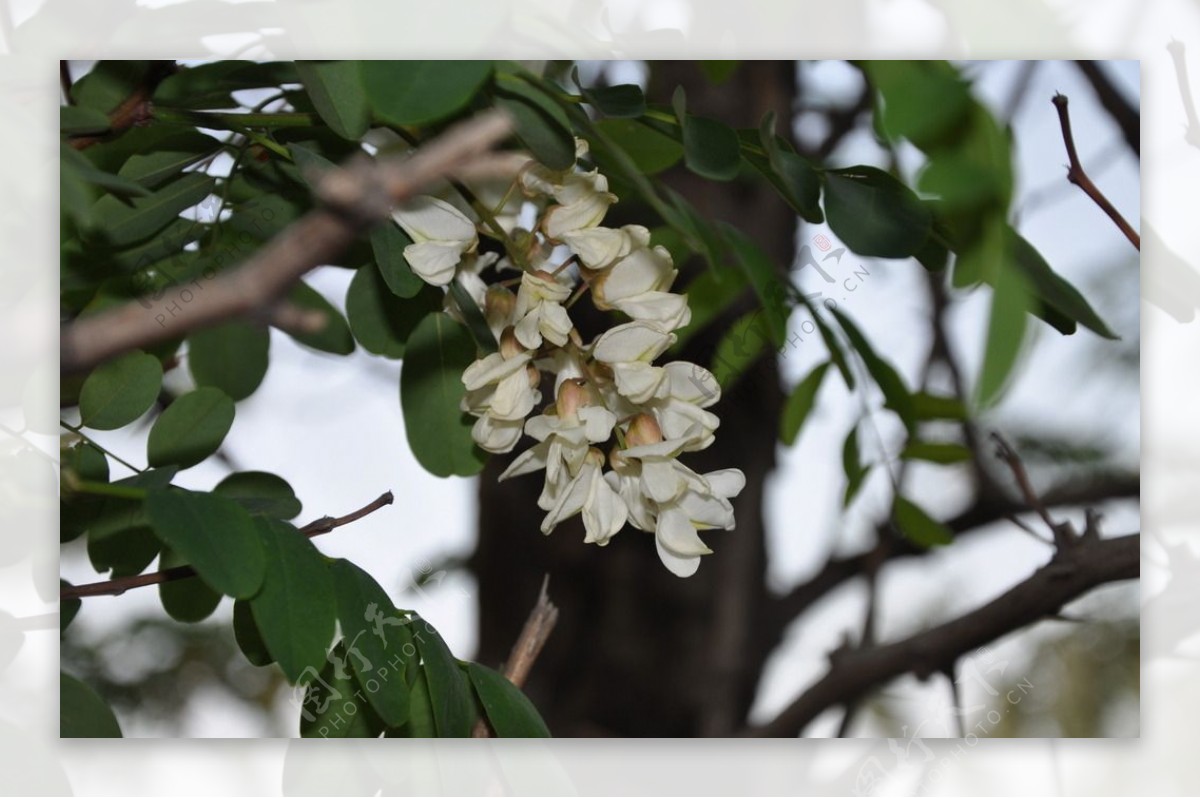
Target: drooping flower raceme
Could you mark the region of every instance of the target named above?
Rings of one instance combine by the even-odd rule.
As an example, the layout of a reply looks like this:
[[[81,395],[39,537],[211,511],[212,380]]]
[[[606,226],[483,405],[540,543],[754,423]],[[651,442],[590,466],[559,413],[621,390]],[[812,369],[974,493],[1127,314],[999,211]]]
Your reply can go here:
[[[495,207],[477,222],[453,205],[433,197],[418,197],[395,212],[395,220],[414,240],[404,253],[414,272],[431,285],[461,284],[447,308],[460,320],[469,315],[455,303],[469,296],[495,340],[497,350],[481,357],[464,371],[462,410],[476,418],[471,434],[480,448],[497,454],[514,450],[524,434],[535,440],[500,476],[501,480],[537,472],[545,473],[538,505],[546,514],[540,527],[545,534],[576,514],[582,517],[586,542],[603,546],[627,524],[654,535],[659,558],[674,575],[695,574],[702,557],[711,552],[700,531],[735,528],[733,500],[745,486],[744,476],[735,468],[699,474],[680,462],[678,456],[711,446],[720,420],[709,409],[720,397],[720,386],[708,370],[688,362],[657,363],[691,319],[686,296],[671,291],[677,272],[667,249],[652,244],[650,232],[637,224],[612,229],[602,225],[609,207],[618,200],[596,169],[552,170],[532,162],[515,177],[513,188],[536,208],[529,230],[515,225],[510,191],[500,200],[510,211],[505,224],[496,224]],[[585,344],[571,319],[571,306],[586,294],[600,311],[615,311],[627,318]],[[497,239],[506,256],[477,252],[480,234]],[[555,375],[551,401],[541,412],[543,375]],[[577,159],[587,156],[586,143],[577,141]],[[519,277],[504,279],[504,270],[520,270]],[[500,280],[491,280],[484,274],[493,267]]]

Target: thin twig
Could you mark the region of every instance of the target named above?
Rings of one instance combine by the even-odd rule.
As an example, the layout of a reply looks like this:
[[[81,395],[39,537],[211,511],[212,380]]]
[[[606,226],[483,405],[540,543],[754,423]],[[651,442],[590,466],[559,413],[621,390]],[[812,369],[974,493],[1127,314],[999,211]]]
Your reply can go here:
[[[1061,94],[1056,94],[1052,101],[1057,110],[1069,161],[1067,177],[1069,181],[1082,189],[1111,219],[1136,249],[1140,250],[1140,236],[1124,218],[1086,174],[1079,159],[1072,134],[1068,109],[1068,98]]]
[[[1060,547],[1071,544],[1075,536],[1069,522],[1057,522],[1053,520],[1045,504],[1034,490],[1022,461],[1014,449],[999,433],[993,432],[990,436],[997,446],[997,456],[1004,461],[1012,472],[1022,495],[1029,508],[1035,510],[1052,533],[1056,547]]]
[[[520,634],[515,642],[503,671],[504,676],[516,687],[523,688],[530,671],[555,625],[558,617],[558,608],[548,599],[548,587],[549,575],[543,581],[538,598],[525,623]],[[472,736],[476,738],[485,738],[491,736],[491,730],[482,718],[473,729]]]
[[[228,319],[255,313],[277,301],[300,277],[312,269],[329,262],[373,225],[390,218],[391,208],[492,147],[512,131],[511,116],[495,109],[458,124],[408,157],[386,158],[374,161],[364,155],[324,174],[316,187],[319,206],[281,232],[239,266],[209,278],[173,287],[152,310],[136,300],[105,312],[77,319],[62,328],[60,344],[60,369],[63,374],[83,371],[119,354],[177,338]]]
[[[192,566],[182,565],[160,571],[83,585],[64,587],[60,592],[60,601],[65,600],[104,595],[120,595],[130,589],[188,578],[197,575]],[[394,499],[393,494],[388,491],[369,504],[347,515],[335,518],[327,516],[316,520],[299,529],[299,532],[310,538],[327,533],[338,527],[354,522],[385,506],[393,503]]]

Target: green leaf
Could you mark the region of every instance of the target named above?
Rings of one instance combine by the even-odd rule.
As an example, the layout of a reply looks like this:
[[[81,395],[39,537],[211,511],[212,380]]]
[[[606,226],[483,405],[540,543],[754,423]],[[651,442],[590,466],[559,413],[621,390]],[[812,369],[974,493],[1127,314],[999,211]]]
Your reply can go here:
[[[98,572],[112,571],[111,576],[115,578],[130,576],[143,572],[160,553],[161,547],[153,531],[142,523],[131,523],[119,529],[95,529],[88,535],[87,548],[89,560]]]
[[[768,350],[771,337],[769,327],[761,310],[757,310],[736,319],[718,343],[710,369],[723,391],[728,390],[753,363]]]
[[[98,510],[105,504],[105,497],[73,492],[70,484],[74,479],[105,483],[109,481],[109,470],[106,456],[97,448],[85,441],[61,450],[60,477],[60,542],[65,543],[80,537],[86,530],[90,522],[98,516]]]
[[[925,243],[931,228],[932,218],[929,210],[908,187],[882,170],[867,165],[825,172],[824,201],[827,220],[833,232],[853,251],[860,255],[893,258],[901,258],[915,255]]]
[[[63,738],[110,738],[122,736],[121,729],[112,711],[92,688],[75,678],[60,672],[60,689],[59,693],[60,713],[59,736]]]
[[[398,125],[423,125],[443,119],[465,107],[492,71],[492,61],[432,61],[410,60],[406,61],[363,61],[360,65],[364,90],[375,115],[390,123]]]
[[[849,507],[859,492],[871,467],[862,463],[858,442],[858,424],[856,423],[850,430],[844,442],[842,453],[843,468],[847,481],[843,497],[843,507]]]
[[[77,598],[60,600],[60,634],[66,631],[68,627],[74,619],[82,605],[82,600]],[[60,594],[64,589],[74,586],[69,582],[60,578]]]
[[[572,80],[585,101],[605,116],[615,118],[635,118],[645,114],[646,102],[642,89],[635,84],[623,84],[586,88],[581,85],[578,74],[578,67],[573,67],[572,72]]]
[[[410,708],[408,721],[402,727],[389,729],[384,735],[390,737],[425,738],[434,738],[439,737],[435,721],[432,701],[430,695],[426,671],[422,668],[412,668],[409,673]]]
[[[335,133],[343,138],[356,141],[362,138],[369,127],[371,111],[362,83],[359,61],[297,61],[295,67],[316,111]]]
[[[720,85],[728,81],[741,62],[740,60],[701,60],[696,62],[711,84]]]
[[[108,115],[100,110],[84,106],[73,106],[65,105],[60,107],[60,133],[67,135],[92,135],[105,133],[110,127]]]
[[[805,220],[814,224],[821,224],[825,220],[820,204],[821,178],[810,162],[789,149],[785,149],[775,131],[775,115],[773,111],[765,114],[758,131],[744,131],[739,133],[744,158],[771,182],[784,200]],[[759,144],[766,156],[759,155],[749,147]]]
[[[781,440],[788,445],[794,445],[804,424],[816,403],[816,398],[831,362],[827,361],[813,368],[800,382],[788,398],[785,404],[781,420],[780,429]]]
[[[438,632],[422,618],[414,615],[414,622],[411,629],[416,646],[422,658],[422,670],[426,678],[435,724],[439,737],[469,737],[476,718],[476,712],[468,680]]]
[[[370,241],[376,264],[388,288],[397,296],[403,298],[411,298],[417,295],[426,284],[422,279],[413,272],[404,255],[404,251],[412,242],[399,225],[394,223],[382,223],[373,229],[370,236]]]
[[[1008,384],[1018,360],[1026,334],[1030,304],[1029,290],[1023,275],[1007,264],[993,280],[994,290],[982,365],[976,392],[976,402],[980,408],[991,406],[999,399]]]
[[[233,627],[236,641],[239,648],[250,663],[259,667],[264,667],[273,663],[274,661],[264,642],[260,631],[254,619],[249,600],[237,600],[234,605],[233,620]]]
[[[211,615],[219,604],[222,596],[198,578],[189,578],[163,582],[158,585],[160,599],[165,610],[169,616],[178,621],[188,623],[200,622]],[[186,560],[170,549],[165,549],[160,560],[160,571],[188,564]]]
[[[211,193],[215,185],[215,180],[209,176],[196,173],[188,173],[148,196],[134,199],[129,205],[113,196],[102,197],[92,209],[92,219],[95,226],[111,244],[118,246],[133,244],[155,234],[178,217],[181,212],[197,204]]]
[[[400,617],[387,594],[370,575],[355,565],[343,559],[337,559],[330,566],[336,597],[338,622],[348,648],[359,653],[349,661],[369,703],[389,727],[399,726],[409,719],[409,691],[406,679],[407,669],[416,667],[415,650],[409,628],[409,619]]]
[[[188,367],[197,385],[217,387],[236,402],[250,396],[262,382],[268,367],[270,334],[266,328],[246,321],[236,320],[195,332],[188,338]]]
[[[1086,327],[1104,338],[1115,339],[1119,338],[1099,316],[1078,290],[1054,271],[1037,250],[1024,238],[1011,230],[1014,264],[1027,280],[1031,292],[1055,310]]]
[[[790,313],[788,302],[788,289],[770,257],[747,235],[731,225],[720,223],[718,227],[731,249],[739,266],[746,275],[760,301],[764,321],[771,340],[775,346],[782,346],[786,338],[788,317]]]
[[[214,387],[201,387],[176,399],[157,419],[150,431],[148,439],[148,462],[153,467],[173,464],[186,468],[199,463],[218,449],[232,425],[235,413],[234,403],[225,393]]]
[[[294,63],[289,61],[259,62],[240,60],[221,60],[180,69],[161,83],[155,91],[154,100],[161,105],[195,109],[216,109],[235,108],[238,104],[232,99],[231,92],[251,89],[272,88],[299,82]]]
[[[231,474],[225,478],[213,489],[213,493],[234,500],[250,513],[280,520],[289,520],[300,514],[302,506],[289,483],[281,477],[271,473],[256,471],[246,471]]]
[[[360,268],[352,279],[347,293],[346,306],[349,325],[356,340],[369,352],[393,359],[404,357],[407,343],[417,324],[429,313],[440,312],[444,296],[443,292],[426,284],[412,299],[402,300],[390,290],[379,270],[371,263]]]
[[[549,738],[551,734],[536,708],[526,695],[503,675],[491,669],[476,663],[468,663],[467,670],[469,677],[489,722],[497,737],[504,738]]]
[[[87,107],[108,113],[128,97],[143,80],[150,66],[149,61],[139,60],[104,60],[96,63],[90,71],[76,80],[71,88],[70,94],[76,105]]]
[[[879,356],[855,324],[838,309],[830,310],[837,319],[850,342],[862,359],[868,371],[883,393],[886,407],[894,411],[910,432],[915,428],[916,418],[912,397],[899,374],[892,365]]]
[[[902,534],[912,542],[923,547],[949,544],[953,538],[952,532],[943,524],[933,519],[920,507],[902,496],[896,496],[893,511],[893,518]]]
[[[344,316],[318,292],[306,283],[299,281],[291,289],[287,300],[302,310],[322,312],[326,319],[325,327],[317,331],[301,331],[285,330],[287,334],[300,343],[318,350],[338,355],[347,355],[353,352],[356,346],[352,333]]]
[[[676,164],[683,156],[683,147],[678,141],[659,131],[629,119],[604,119],[596,122],[595,127],[618,148],[622,149],[644,175],[653,175],[663,171]],[[600,153],[596,154],[607,171],[616,171],[615,165],[610,166]]]
[[[909,441],[902,451],[900,457],[907,460],[919,460],[942,464],[953,464],[971,460],[972,455],[971,450],[962,444],[924,441]]]
[[[263,584],[267,566],[267,556],[262,539],[250,515],[232,500],[209,493],[195,493],[179,490],[154,490],[149,492],[145,501],[145,509],[159,539],[191,564],[206,583],[223,594],[238,598],[248,598],[256,594]]]
[[[496,83],[496,104],[511,114],[514,120],[517,136],[540,163],[552,169],[569,169],[575,162],[575,144],[570,124],[563,109],[541,92],[531,87],[523,81],[500,74]]]
[[[335,630],[336,610],[333,582],[326,561],[310,540],[292,525],[259,517],[254,520],[266,552],[266,571],[260,591],[250,601],[254,619],[268,650],[291,683],[296,684],[307,667],[320,670]]]
[[[108,430],[120,428],[138,419],[154,404],[161,388],[163,369],[157,358],[139,351],[135,351],[123,355],[98,367],[87,377],[80,391],[79,405],[82,425],[93,429]]]
[[[353,655],[340,640],[331,652],[319,674],[315,669],[308,672],[299,685],[305,689],[300,719],[300,737],[305,738],[378,738],[385,728],[385,722],[372,710],[345,664],[353,661]]]
[[[454,279],[449,285],[449,292],[456,306],[463,317],[477,347],[480,351],[488,354],[498,351],[498,345],[485,317],[483,311],[462,283]]]
[[[914,410],[917,419],[921,421],[934,420],[954,420],[961,421],[966,419],[968,415],[965,405],[955,397],[934,395],[926,392],[919,392],[912,395]]]
[[[193,130],[181,130],[156,142],[153,150],[131,155],[120,168],[118,175],[148,188],[153,188],[180,174],[183,170],[215,152],[221,145],[217,139]]]
[[[872,85],[882,95],[883,107],[880,115],[883,127],[891,138],[907,138],[924,151],[944,141],[961,125],[972,105],[969,87],[954,67],[945,61],[880,61],[861,61],[862,67]]]
[[[689,169],[699,175],[716,181],[731,181],[737,176],[741,162],[740,148],[736,134],[733,129],[716,120],[688,115],[683,122],[683,138],[685,162]]]
[[[727,309],[738,300],[747,284],[745,273],[741,270],[726,269],[709,269],[700,273],[685,287],[692,319],[686,326],[675,331],[677,339],[670,351],[675,354],[681,353],[689,340],[712,323]],[[683,261],[675,260],[677,265]],[[656,245],[660,242],[652,239]]]
[[[466,391],[460,375],[476,358],[476,347],[467,328],[438,310],[424,317],[410,336],[400,379],[400,396],[408,442],[416,458],[426,470],[437,476],[472,476],[482,469],[485,456],[475,445],[471,435],[472,419],[460,410],[460,402]]]

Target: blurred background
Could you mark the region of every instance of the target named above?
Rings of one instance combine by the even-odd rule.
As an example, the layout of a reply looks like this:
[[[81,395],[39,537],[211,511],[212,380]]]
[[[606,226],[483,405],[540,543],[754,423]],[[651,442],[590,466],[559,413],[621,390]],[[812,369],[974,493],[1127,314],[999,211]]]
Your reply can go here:
[[[695,578],[680,581],[661,568],[650,537],[628,527],[605,549],[584,546],[578,521],[542,537],[535,478],[495,485],[499,459],[478,480],[440,479],[425,473],[409,454],[395,392],[401,365],[360,351],[348,358],[322,356],[273,331],[270,370],[260,390],[241,403],[221,457],[184,472],[178,484],[208,489],[233,470],[265,469],[286,477],[306,506],[299,523],[354,509],[390,489],[396,505],[318,540],[322,551],[360,563],[403,605],[430,619],[457,655],[495,665],[504,660],[546,574],[562,617],[528,684],[528,691],[558,736],[720,736],[768,719],[826,671],[829,651],[859,634],[867,593],[866,578],[851,575],[810,603],[797,600],[829,561],[869,550],[891,503],[887,479],[878,468],[849,512],[842,511],[842,440],[862,408],[838,381],[828,381],[797,445],[781,446],[776,425],[784,395],[826,352],[798,312],[788,347],[757,364],[714,408],[723,419],[717,446],[686,461],[696,469],[739,466],[749,477],[734,531],[708,534],[712,549]],[[1066,338],[1039,323],[1006,399],[977,424],[1004,434],[1024,456],[1039,492],[1076,498],[1054,512],[1081,525],[1084,504],[1101,509],[1108,534],[1137,532],[1139,523],[1139,274],[1137,253],[1085,195],[1065,180],[1066,157],[1051,96],[1069,95],[1077,145],[1088,173],[1128,220],[1140,218],[1139,152],[1111,108],[1140,106],[1137,62],[957,62],[979,98],[1012,130],[1017,175],[1016,226],[1093,304],[1122,340],[1105,342],[1085,331]],[[112,703],[127,736],[293,737],[298,713],[280,673],[248,665],[232,641],[227,600],[206,623],[185,627],[164,617],[153,588],[87,600],[61,646],[62,667],[97,688]],[[914,261],[875,261],[847,253],[819,269],[802,265],[802,249],[819,250],[819,235],[840,246],[828,227],[801,224],[765,186],[704,183],[681,172],[664,178],[705,213],[749,232],[781,265],[792,264],[802,289],[832,302],[856,321],[913,388],[925,381],[947,390],[958,372],[969,390],[981,360],[989,294],[946,295]],[[1090,737],[1139,735],[1138,584],[1106,587],[1063,611],[1072,619],[1043,622],[973,654],[959,674],[963,708],[978,721],[1016,689],[1022,698],[986,729],[989,736]],[[654,101],[666,102],[676,83],[688,89],[689,107],[739,127],[754,127],[767,109],[789,119],[798,150],[833,167],[869,163],[913,177],[921,155],[903,146],[893,155],[876,143],[860,72],[844,62],[610,62],[580,62],[583,84],[639,82]],[[985,519],[944,550],[891,561],[879,571],[877,635],[886,642],[957,616],[1002,593],[1048,559],[1049,549],[1005,519]],[[906,738],[956,735],[951,692],[941,677],[923,683],[907,678],[888,685],[860,707],[846,735]],[[906,491],[940,519],[958,518],[981,503],[969,468],[914,464],[905,471]],[[134,433],[95,433],[98,442],[140,465],[150,418]],[[310,281],[341,308],[352,271],[326,267]],[[62,551],[62,576],[76,583],[95,581],[84,550],[67,546]],[[879,440],[863,435],[864,456],[877,458],[898,433],[878,415]],[[719,337],[720,322],[682,356],[706,364]],[[838,735],[843,712],[834,708],[806,730],[817,737]],[[637,222],[639,209],[631,203],[614,206],[609,222]],[[1002,464],[984,458],[998,483],[1009,484]],[[941,321],[946,348],[936,346],[934,318]],[[186,369],[174,369],[168,379],[187,380]]]

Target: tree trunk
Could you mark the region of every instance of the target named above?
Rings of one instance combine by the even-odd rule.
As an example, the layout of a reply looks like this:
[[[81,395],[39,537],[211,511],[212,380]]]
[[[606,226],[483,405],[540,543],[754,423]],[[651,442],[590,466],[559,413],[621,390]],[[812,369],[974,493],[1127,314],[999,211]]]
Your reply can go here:
[[[477,577],[480,626],[478,661],[495,665],[504,661],[537,595],[543,575],[550,574],[549,594],[560,610],[559,621],[525,688],[556,736],[627,736],[678,737],[727,735],[741,728],[755,694],[766,654],[753,644],[753,629],[766,598],[764,484],[772,468],[782,399],[774,354],[761,359],[712,408],[722,419],[714,446],[681,459],[698,472],[737,466],[745,472],[748,484],[735,503],[737,529],[703,533],[714,553],[703,558],[698,574],[685,580],[674,576],[659,562],[652,536],[628,526],[606,547],[585,546],[578,517],[545,538],[538,531],[542,513],[535,504],[544,476],[539,473],[497,485],[496,478],[510,458],[494,458],[480,479],[479,542],[471,564]],[[651,65],[650,99],[667,103],[676,84],[686,87],[689,110],[740,127],[757,127],[765,111],[774,110],[778,119],[790,120],[795,93],[794,62],[743,62],[724,85],[713,87],[692,62],[658,62]],[[752,237],[784,269],[794,256],[795,217],[762,181],[711,182],[678,168],[664,178],[709,218],[728,221]],[[694,338],[681,358],[709,366],[717,343],[732,321],[755,306],[747,295],[726,315]],[[689,264],[680,282],[698,269]],[[619,203],[608,221],[616,222]]]

